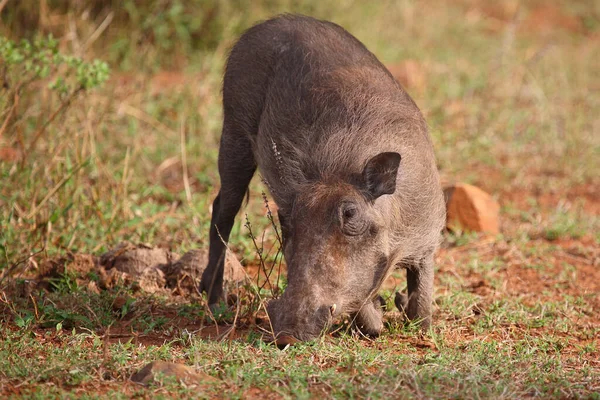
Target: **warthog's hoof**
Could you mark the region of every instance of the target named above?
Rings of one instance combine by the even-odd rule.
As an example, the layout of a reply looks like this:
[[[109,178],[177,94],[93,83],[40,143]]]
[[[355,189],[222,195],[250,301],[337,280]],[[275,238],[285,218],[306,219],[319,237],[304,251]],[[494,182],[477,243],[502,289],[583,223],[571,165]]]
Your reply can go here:
[[[407,309],[408,305],[408,297],[407,295],[400,292],[397,292],[395,296],[394,302],[399,311],[405,313]]]

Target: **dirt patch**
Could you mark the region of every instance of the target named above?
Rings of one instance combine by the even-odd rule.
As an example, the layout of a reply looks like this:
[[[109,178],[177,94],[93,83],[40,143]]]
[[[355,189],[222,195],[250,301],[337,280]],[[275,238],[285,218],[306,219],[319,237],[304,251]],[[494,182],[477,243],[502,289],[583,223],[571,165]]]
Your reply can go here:
[[[280,399],[284,397],[271,391],[266,388],[252,387],[248,389],[243,393],[243,398],[249,400],[261,400],[265,399],[269,400],[273,399]]]
[[[74,283],[79,287],[85,287],[90,291],[98,293],[100,289],[109,289],[119,285],[130,286],[134,289],[147,293],[158,293],[188,296],[198,294],[197,285],[208,260],[208,252],[204,250],[192,250],[180,257],[169,250],[146,245],[123,242],[99,257],[86,254],[69,254],[65,256],[46,259],[38,265],[34,263],[24,272],[12,277],[10,286],[18,295],[28,297],[34,289],[55,290],[58,285]],[[233,289],[239,287],[246,279],[246,274],[234,254],[228,251],[226,257],[224,280],[226,286]]]
[[[600,216],[600,187],[593,183],[586,183],[571,186],[566,188],[548,188],[544,191],[538,190],[531,190],[527,191],[510,189],[501,192],[499,196],[503,205],[507,204],[511,204],[519,209],[524,210],[531,208],[530,200],[534,200],[537,205],[543,210],[552,210],[557,208],[561,203],[580,204],[584,212],[590,215]]]
[[[600,305],[600,267],[600,251],[592,240],[579,240],[571,239],[563,241],[551,242],[540,239],[532,240],[529,244],[533,250],[529,254],[521,248],[507,241],[496,241],[489,238],[464,246],[441,249],[437,257],[437,263],[440,269],[437,279],[443,274],[449,274],[460,278],[464,290],[478,295],[488,303],[492,301],[517,296],[523,299],[524,303],[532,303],[544,300],[555,302],[563,302],[565,295],[581,298],[588,306],[583,309],[598,309]],[[585,315],[587,311],[583,310],[584,318],[589,322],[600,326],[600,321],[593,314]],[[478,254],[474,267],[458,269],[457,265],[473,264],[473,254]],[[441,283],[436,287],[444,287]],[[479,272],[478,268],[486,271]]]

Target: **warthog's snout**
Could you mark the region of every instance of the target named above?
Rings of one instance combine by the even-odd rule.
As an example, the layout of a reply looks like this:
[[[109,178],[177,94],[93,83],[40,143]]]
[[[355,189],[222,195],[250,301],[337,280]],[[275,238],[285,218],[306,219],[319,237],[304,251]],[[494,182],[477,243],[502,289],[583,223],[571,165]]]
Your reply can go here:
[[[269,301],[267,309],[273,332],[276,340],[283,337],[290,337],[302,341],[306,341],[314,339],[318,337],[326,330],[330,327],[334,317],[338,315],[338,308],[337,304],[333,303],[317,305],[309,299],[299,303],[288,299],[283,298]]]

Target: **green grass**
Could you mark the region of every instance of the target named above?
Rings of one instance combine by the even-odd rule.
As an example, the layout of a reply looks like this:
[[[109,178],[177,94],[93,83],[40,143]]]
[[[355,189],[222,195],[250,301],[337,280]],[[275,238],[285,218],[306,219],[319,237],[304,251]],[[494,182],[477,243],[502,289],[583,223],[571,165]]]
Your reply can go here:
[[[17,330],[3,327],[0,343],[0,368],[4,382],[22,382],[21,394],[38,391],[38,395],[56,393],[58,384],[64,394],[81,387],[90,390],[124,390],[128,395],[143,390],[125,381],[145,363],[155,360],[175,361],[182,360],[219,380],[200,389],[207,396],[221,394],[225,384],[230,397],[242,397],[247,390],[258,388],[264,393],[276,393],[285,397],[313,397],[322,392],[331,397],[467,397],[520,398],[526,396],[557,397],[590,395],[599,376],[598,369],[589,363],[590,358],[598,354],[597,344],[591,343],[579,347],[565,334],[577,328],[589,340],[597,336],[599,329],[579,329],[563,305],[540,303],[529,309],[522,309],[519,300],[491,303],[485,313],[475,318],[454,318],[442,309],[440,314],[444,319],[424,338],[409,327],[397,327],[393,332],[370,342],[348,333],[288,348],[282,351],[259,340],[250,333],[234,341],[214,341],[184,334],[174,321],[167,321],[173,331],[155,345],[136,345],[133,338],[115,344],[93,329],[29,329]],[[539,334],[543,326],[532,321],[545,319],[551,327]],[[178,395],[197,395],[175,384]],[[156,327],[153,332],[166,332]]]
[[[41,80],[23,90],[14,117],[0,135],[0,274],[11,273],[0,284],[0,395],[18,398],[249,397],[251,393],[287,398],[580,398],[600,398],[600,354],[596,264],[600,227],[597,203],[600,167],[598,42],[600,10],[589,2],[556,2],[557,15],[582,21],[578,29],[563,28],[555,21],[549,32],[527,20],[541,7],[537,2],[523,3],[516,18],[487,2],[382,1],[368,5],[358,1],[258,1],[249,8],[238,2],[128,2],[122,9],[94,0],[87,11],[69,0],[50,10],[45,26],[38,16],[39,2],[30,0],[2,9],[0,32],[15,39],[53,32],[64,53],[105,60],[111,65],[111,79],[101,88],[83,92],[46,129],[29,152],[29,145],[42,125],[64,100]],[[263,342],[252,317],[241,318],[234,341],[210,339],[199,328],[213,326],[204,316],[203,299],[144,294],[126,286],[95,292],[85,286],[95,276],[80,276],[68,270],[52,279],[48,289],[26,293],[27,281],[47,259],[71,253],[100,254],[124,240],[168,247],[178,253],[207,246],[211,204],[219,186],[216,164],[221,123],[221,77],[227,51],[239,33],[253,23],[279,12],[301,12],[338,22],[365,43],[386,65],[412,60],[424,82],[406,87],[427,117],[443,181],[463,181],[480,186],[501,202],[502,233],[494,237],[466,232],[447,233],[437,261],[434,327],[424,335],[390,311],[383,336],[372,341],[345,330],[317,341],[280,350]],[[261,196],[264,186],[257,177],[251,184],[251,197],[235,224],[229,245],[246,266],[259,263],[243,214],[247,214],[254,234],[267,249],[275,239]],[[194,389],[168,380],[147,389],[127,381],[132,374],[152,360],[181,361],[218,379]],[[0,89],[0,127],[9,114],[10,92],[19,82],[19,72],[12,71],[8,89]],[[225,309],[220,323],[230,325],[235,310]],[[113,16],[107,30],[98,30],[112,10]],[[17,154],[16,159],[4,157],[6,147]],[[115,308],[115,300],[123,298],[126,303]],[[83,45],[96,30],[100,35]]]

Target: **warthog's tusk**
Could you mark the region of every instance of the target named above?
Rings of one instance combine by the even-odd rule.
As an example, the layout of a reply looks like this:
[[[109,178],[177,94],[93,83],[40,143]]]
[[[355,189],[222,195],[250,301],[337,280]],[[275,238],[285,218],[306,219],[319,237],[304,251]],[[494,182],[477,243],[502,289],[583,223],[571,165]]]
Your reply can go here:
[[[335,313],[337,306],[338,305],[334,304],[330,307],[330,312],[332,316]]]

